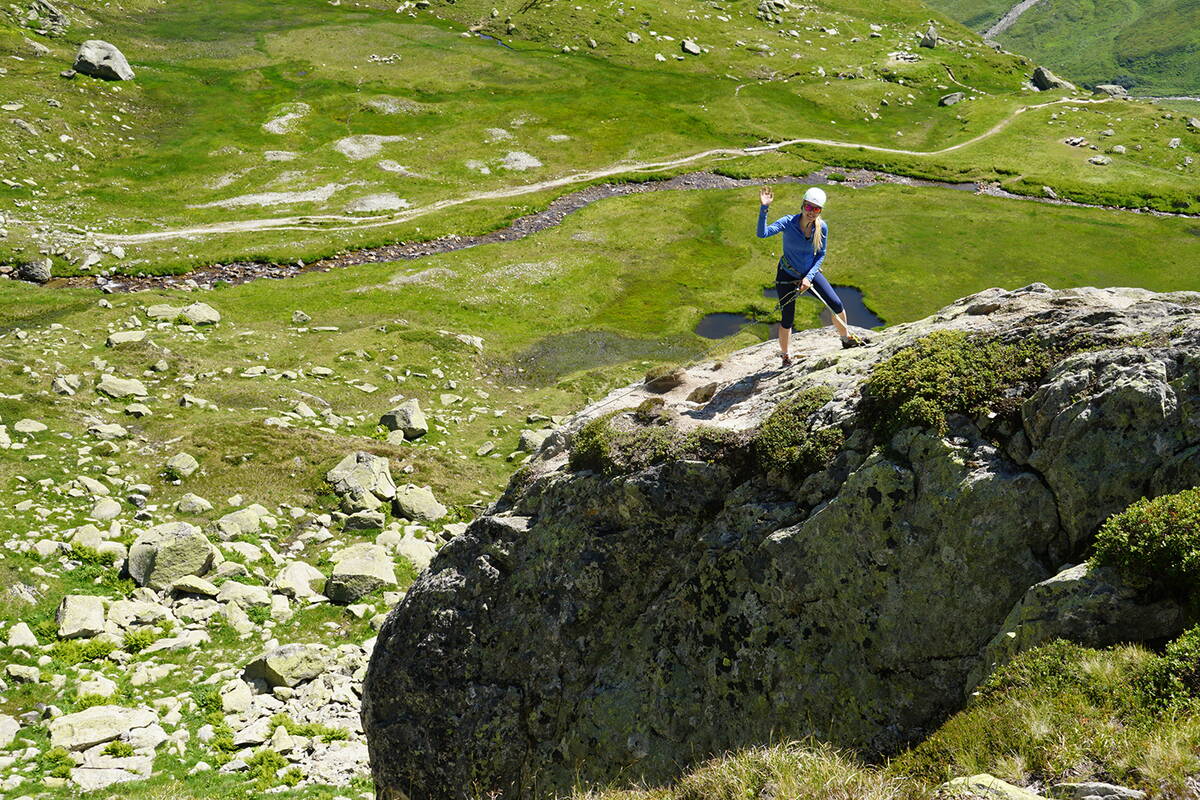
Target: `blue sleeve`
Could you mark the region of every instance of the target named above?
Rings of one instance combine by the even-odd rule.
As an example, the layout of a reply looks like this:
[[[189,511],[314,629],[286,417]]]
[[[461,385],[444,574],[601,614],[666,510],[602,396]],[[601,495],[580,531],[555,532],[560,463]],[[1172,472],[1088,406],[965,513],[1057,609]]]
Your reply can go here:
[[[784,229],[791,220],[794,215],[789,215],[782,217],[769,225],[765,225],[769,206],[760,206],[760,211],[758,220],[757,231],[758,238],[766,238],[777,234]]]
[[[816,254],[812,266],[806,274],[805,278],[811,281],[815,275],[821,268],[825,258],[828,241],[828,226],[822,221],[820,221],[823,233],[821,249]]]

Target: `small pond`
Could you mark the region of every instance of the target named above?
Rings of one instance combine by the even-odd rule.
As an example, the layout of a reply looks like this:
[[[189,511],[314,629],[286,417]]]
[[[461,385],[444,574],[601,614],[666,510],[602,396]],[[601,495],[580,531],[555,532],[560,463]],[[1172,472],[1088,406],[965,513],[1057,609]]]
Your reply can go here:
[[[736,333],[747,325],[759,325],[767,328],[766,323],[756,322],[741,314],[726,312],[718,312],[704,316],[693,331],[702,337],[713,339],[725,338]],[[844,305],[849,325],[865,328],[875,328],[885,325],[884,321],[867,307],[860,290],[851,286],[833,285]],[[824,325],[832,325],[832,317],[828,308],[822,307],[819,317]],[[763,288],[763,296],[769,299],[778,300],[777,290],[773,287]],[[778,323],[771,323],[766,338],[774,338],[778,331]],[[822,303],[813,293],[808,292],[801,296],[811,302]]]

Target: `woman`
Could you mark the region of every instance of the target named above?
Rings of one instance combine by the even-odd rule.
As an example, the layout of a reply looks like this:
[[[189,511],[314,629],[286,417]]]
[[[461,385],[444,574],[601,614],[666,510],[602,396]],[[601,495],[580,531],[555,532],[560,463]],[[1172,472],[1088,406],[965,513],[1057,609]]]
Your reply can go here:
[[[777,268],[776,285],[782,317],[779,333],[779,341],[783,367],[790,366],[789,344],[794,318],[796,296],[812,289],[831,311],[833,322],[840,335],[844,349],[865,344],[863,340],[848,331],[845,307],[821,271],[826,252],[828,226],[820,217],[826,198],[825,192],[815,186],[805,192],[801,214],[784,216],[767,226],[766,220],[773,193],[771,187],[761,187],[760,192],[760,210],[756,235],[761,239],[783,232],[783,252]]]

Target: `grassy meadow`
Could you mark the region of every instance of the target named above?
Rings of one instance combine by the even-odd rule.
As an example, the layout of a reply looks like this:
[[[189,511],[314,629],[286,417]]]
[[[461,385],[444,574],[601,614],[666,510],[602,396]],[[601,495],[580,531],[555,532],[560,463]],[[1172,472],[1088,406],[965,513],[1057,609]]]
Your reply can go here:
[[[227,260],[308,261],[349,248],[485,231],[571,190],[597,168],[636,177],[638,164],[797,138],[821,139],[928,153],[983,135],[1024,105],[1061,97],[1023,89],[1033,65],[1021,57],[997,53],[948,19],[939,20],[945,40],[935,51],[915,47],[930,10],[917,2],[893,3],[882,9],[843,0],[782,12],[778,20],[760,19],[753,8],[704,6],[661,0],[641,6],[578,10],[559,3],[503,7],[474,0],[416,10],[373,1],[338,5],[281,0],[230,0],[217,10],[204,5],[147,1],[92,9],[59,40],[42,37],[51,54],[37,57],[8,21],[0,50],[9,50],[2,98],[31,129],[15,125],[0,127],[0,167],[12,175],[0,192],[6,238],[0,238],[0,262],[51,254],[58,274],[73,274],[89,251],[102,256],[88,271],[167,273]],[[1083,189],[1100,183],[1105,202],[1200,211],[1193,166],[1179,166],[1182,153],[1200,151],[1200,134],[1143,106],[1115,108],[1129,152],[1104,169],[1087,165],[1084,152],[1064,146],[1056,126],[1009,128],[948,158],[809,147],[799,160],[713,157],[664,170],[668,173],[708,166],[761,174],[798,172],[814,158],[836,162],[848,154],[866,165],[917,172],[933,170],[1061,189],[1064,196],[1090,196]],[[138,74],[132,83],[58,78],[82,38],[107,37],[122,48]],[[252,229],[222,234],[199,231],[151,241],[120,238],[235,223]],[[972,100],[940,109],[938,97],[961,88]],[[689,36],[706,52],[684,56],[680,42]],[[495,34],[511,47],[471,35],[468,28]],[[1174,134],[1186,140],[1183,151],[1166,148]],[[124,260],[104,251],[122,243]],[[894,56],[916,52],[915,64]]]

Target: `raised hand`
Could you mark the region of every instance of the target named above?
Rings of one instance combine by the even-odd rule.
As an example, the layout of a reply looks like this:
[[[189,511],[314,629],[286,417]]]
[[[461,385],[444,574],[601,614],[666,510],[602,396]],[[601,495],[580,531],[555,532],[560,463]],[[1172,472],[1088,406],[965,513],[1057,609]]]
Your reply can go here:
[[[764,186],[760,188],[760,201],[761,205],[769,205],[773,200],[773,190],[768,186]]]

